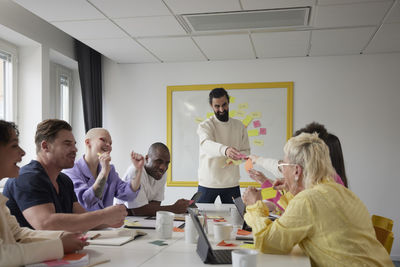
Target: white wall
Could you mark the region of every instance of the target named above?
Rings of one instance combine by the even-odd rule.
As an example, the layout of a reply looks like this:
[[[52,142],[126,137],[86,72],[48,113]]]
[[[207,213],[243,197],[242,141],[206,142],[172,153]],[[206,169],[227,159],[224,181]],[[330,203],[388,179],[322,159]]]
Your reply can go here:
[[[113,140],[113,162],[122,175],[129,163],[128,155],[131,149],[145,154],[149,145],[156,141],[166,142],[166,85],[176,85],[228,83],[294,81],[294,129],[298,129],[310,122],[315,121],[325,124],[328,130],[341,138],[350,188],[361,198],[368,208],[371,214],[378,214],[395,219],[394,229],[395,241],[392,251],[392,256],[400,258],[400,213],[398,208],[400,181],[396,167],[400,161],[399,153],[400,145],[398,138],[400,130],[400,121],[398,117],[400,113],[400,54],[387,54],[383,55],[363,55],[336,57],[318,57],[215,62],[126,65],[119,65],[104,59],[104,126],[110,130]],[[167,187],[165,203],[171,203],[180,197],[190,197],[196,188]]]

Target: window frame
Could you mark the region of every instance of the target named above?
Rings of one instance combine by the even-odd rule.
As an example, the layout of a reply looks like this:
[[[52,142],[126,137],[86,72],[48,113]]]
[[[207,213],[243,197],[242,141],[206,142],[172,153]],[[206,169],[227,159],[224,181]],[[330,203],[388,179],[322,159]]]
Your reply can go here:
[[[18,86],[17,81],[18,83],[18,51],[16,46],[0,38],[0,51],[10,56],[11,67],[7,70],[5,79],[6,83],[4,95],[5,106],[4,107],[4,120],[17,122],[18,116],[17,112],[18,108],[17,104],[18,90],[17,91]]]
[[[73,93],[72,95],[73,87],[73,71],[70,69],[62,65],[55,63],[56,83],[57,88],[56,93],[56,114],[57,118],[62,119],[62,111],[63,107],[62,104],[61,79],[62,77],[66,77],[68,81],[68,118],[67,122],[71,124],[72,122],[72,101]]]

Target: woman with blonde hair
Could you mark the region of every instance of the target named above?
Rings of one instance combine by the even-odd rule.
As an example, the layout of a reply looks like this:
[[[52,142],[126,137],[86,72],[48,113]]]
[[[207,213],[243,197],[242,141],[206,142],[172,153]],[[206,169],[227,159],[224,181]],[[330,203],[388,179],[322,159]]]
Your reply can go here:
[[[252,227],[256,248],[262,252],[280,254],[289,253],[297,243],[310,258],[312,266],[394,266],[386,250],[376,238],[371,219],[366,207],[356,195],[345,187],[334,182],[335,171],[330,160],[328,146],[315,134],[303,133],[288,140],[284,148],[284,160],[279,165],[285,179],[286,187],[294,197],[290,201],[283,215],[273,222],[268,219],[269,211],[262,201],[258,190],[254,188],[248,188],[243,196],[247,212],[244,217],[248,225]]]

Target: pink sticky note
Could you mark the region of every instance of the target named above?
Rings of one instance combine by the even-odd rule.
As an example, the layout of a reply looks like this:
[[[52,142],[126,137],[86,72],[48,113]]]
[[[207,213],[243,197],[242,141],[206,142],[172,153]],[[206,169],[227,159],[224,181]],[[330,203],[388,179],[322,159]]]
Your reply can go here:
[[[261,126],[261,124],[259,120],[255,120],[254,122],[253,120],[253,124],[254,128],[257,128]]]
[[[259,133],[261,135],[266,135],[266,131],[267,132],[266,128],[260,128]]]

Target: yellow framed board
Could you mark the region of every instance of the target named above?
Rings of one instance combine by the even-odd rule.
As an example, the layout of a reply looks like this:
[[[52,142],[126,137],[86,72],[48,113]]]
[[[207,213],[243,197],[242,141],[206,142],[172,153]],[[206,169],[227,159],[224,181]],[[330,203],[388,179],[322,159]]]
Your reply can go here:
[[[171,153],[171,164],[168,170],[167,186],[197,186],[197,177],[199,150],[199,142],[197,134],[198,124],[214,114],[208,100],[209,92],[213,89],[219,87],[225,88],[230,96],[230,102],[229,109],[230,117],[241,120],[247,127],[251,150],[251,154],[267,157],[281,159],[283,155],[283,147],[285,143],[292,135],[293,115],[293,82],[275,82],[271,83],[246,83],[167,86],[167,144]],[[255,182],[248,176],[241,163],[240,168],[241,178],[240,187],[246,187],[250,185],[257,186]],[[262,170],[268,177],[268,172],[259,167],[255,169]]]

